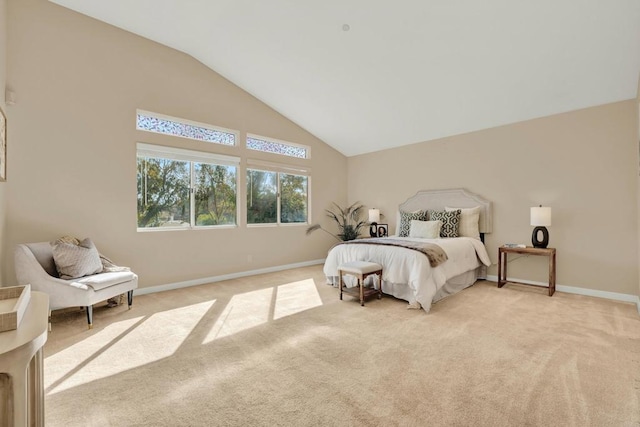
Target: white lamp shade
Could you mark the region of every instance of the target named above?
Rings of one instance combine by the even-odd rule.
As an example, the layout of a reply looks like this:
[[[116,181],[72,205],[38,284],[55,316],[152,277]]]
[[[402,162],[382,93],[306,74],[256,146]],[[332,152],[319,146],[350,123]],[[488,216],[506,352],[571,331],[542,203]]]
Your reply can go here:
[[[375,209],[369,209],[369,222],[372,223],[378,223],[380,220],[380,211],[381,210],[373,208]]]
[[[531,226],[551,226],[552,221],[551,220],[551,207],[544,207],[540,206],[538,207],[531,207],[530,214],[530,218]]]

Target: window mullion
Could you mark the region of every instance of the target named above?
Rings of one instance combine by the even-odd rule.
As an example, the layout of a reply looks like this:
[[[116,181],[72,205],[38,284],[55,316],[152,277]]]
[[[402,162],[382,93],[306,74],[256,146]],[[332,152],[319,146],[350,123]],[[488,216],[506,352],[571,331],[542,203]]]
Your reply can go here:
[[[280,173],[276,173],[277,181],[277,193],[276,197],[277,203],[277,224],[280,225],[281,223],[281,178]]]
[[[190,166],[190,187],[189,191],[190,195],[190,225],[192,228],[196,226],[195,215],[195,196],[196,198],[195,191],[195,167],[193,162],[189,162]]]
[[[143,161],[143,171],[144,191],[144,206],[148,206],[148,160],[145,158]]]

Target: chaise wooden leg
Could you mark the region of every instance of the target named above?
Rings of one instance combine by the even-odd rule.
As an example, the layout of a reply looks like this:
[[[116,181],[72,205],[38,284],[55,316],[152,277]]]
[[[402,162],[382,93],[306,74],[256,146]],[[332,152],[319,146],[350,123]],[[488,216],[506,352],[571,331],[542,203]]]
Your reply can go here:
[[[128,309],[130,310],[132,305],[133,299],[133,290],[129,290],[127,295],[128,297]]]
[[[93,308],[91,305],[86,307],[87,312],[88,328],[88,329],[92,329],[93,327],[92,320]]]

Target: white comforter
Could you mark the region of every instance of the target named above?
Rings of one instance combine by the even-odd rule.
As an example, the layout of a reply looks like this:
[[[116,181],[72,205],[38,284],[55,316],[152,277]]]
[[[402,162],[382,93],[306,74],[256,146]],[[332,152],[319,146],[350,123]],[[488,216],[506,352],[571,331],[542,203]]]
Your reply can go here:
[[[386,282],[397,284],[407,284],[411,290],[414,300],[407,301],[411,304],[419,303],[428,313],[435,293],[444,285],[447,280],[478,267],[482,264],[490,267],[491,263],[483,243],[476,239],[466,237],[438,239],[401,238],[396,236],[392,238],[409,241],[431,242],[439,245],[447,254],[449,260],[436,267],[431,267],[425,254],[417,251],[405,248],[385,245],[361,244],[344,244],[338,245],[331,249],[324,264],[324,273],[329,279],[338,275],[338,266],[343,263],[358,260],[375,262],[383,266],[383,292],[386,291]]]

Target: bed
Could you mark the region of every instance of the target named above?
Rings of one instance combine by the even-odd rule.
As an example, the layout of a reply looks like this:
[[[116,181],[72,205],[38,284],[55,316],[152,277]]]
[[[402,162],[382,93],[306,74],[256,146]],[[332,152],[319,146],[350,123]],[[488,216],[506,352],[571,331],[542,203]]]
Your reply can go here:
[[[492,217],[491,202],[478,195],[462,189],[420,191],[398,206],[395,236],[379,239],[361,239],[336,245],[330,250],[324,265],[324,272],[330,284],[337,285],[337,270],[339,265],[345,262],[358,260],[375,262],[382,265],[384,269],[382,285],[383,292],[408,302],[410,308],[422,308],[428,312],[432,304],[448,296],[456,293],[472,285],[479,279],[486,278],[486,268],[492,264],[484,245],[484,236],[492,231]],[[406,218],[424,211],[435,211],[439,212],[460,210],[460,218],[464,218],[464,229],[460,227],[461,237],[433,238],[427,239],[420,237],[399,237],[402,223],[406,223]],[[418,250],[397,245],[429,247],[444,251],[446,260],[438,264]],[[411,224],[417,229],[425,224],[419,221]],[[354,283],[346,282],[346,286],[354,286]],[[383,239],[391,239],[385,242],[375,242]]]

